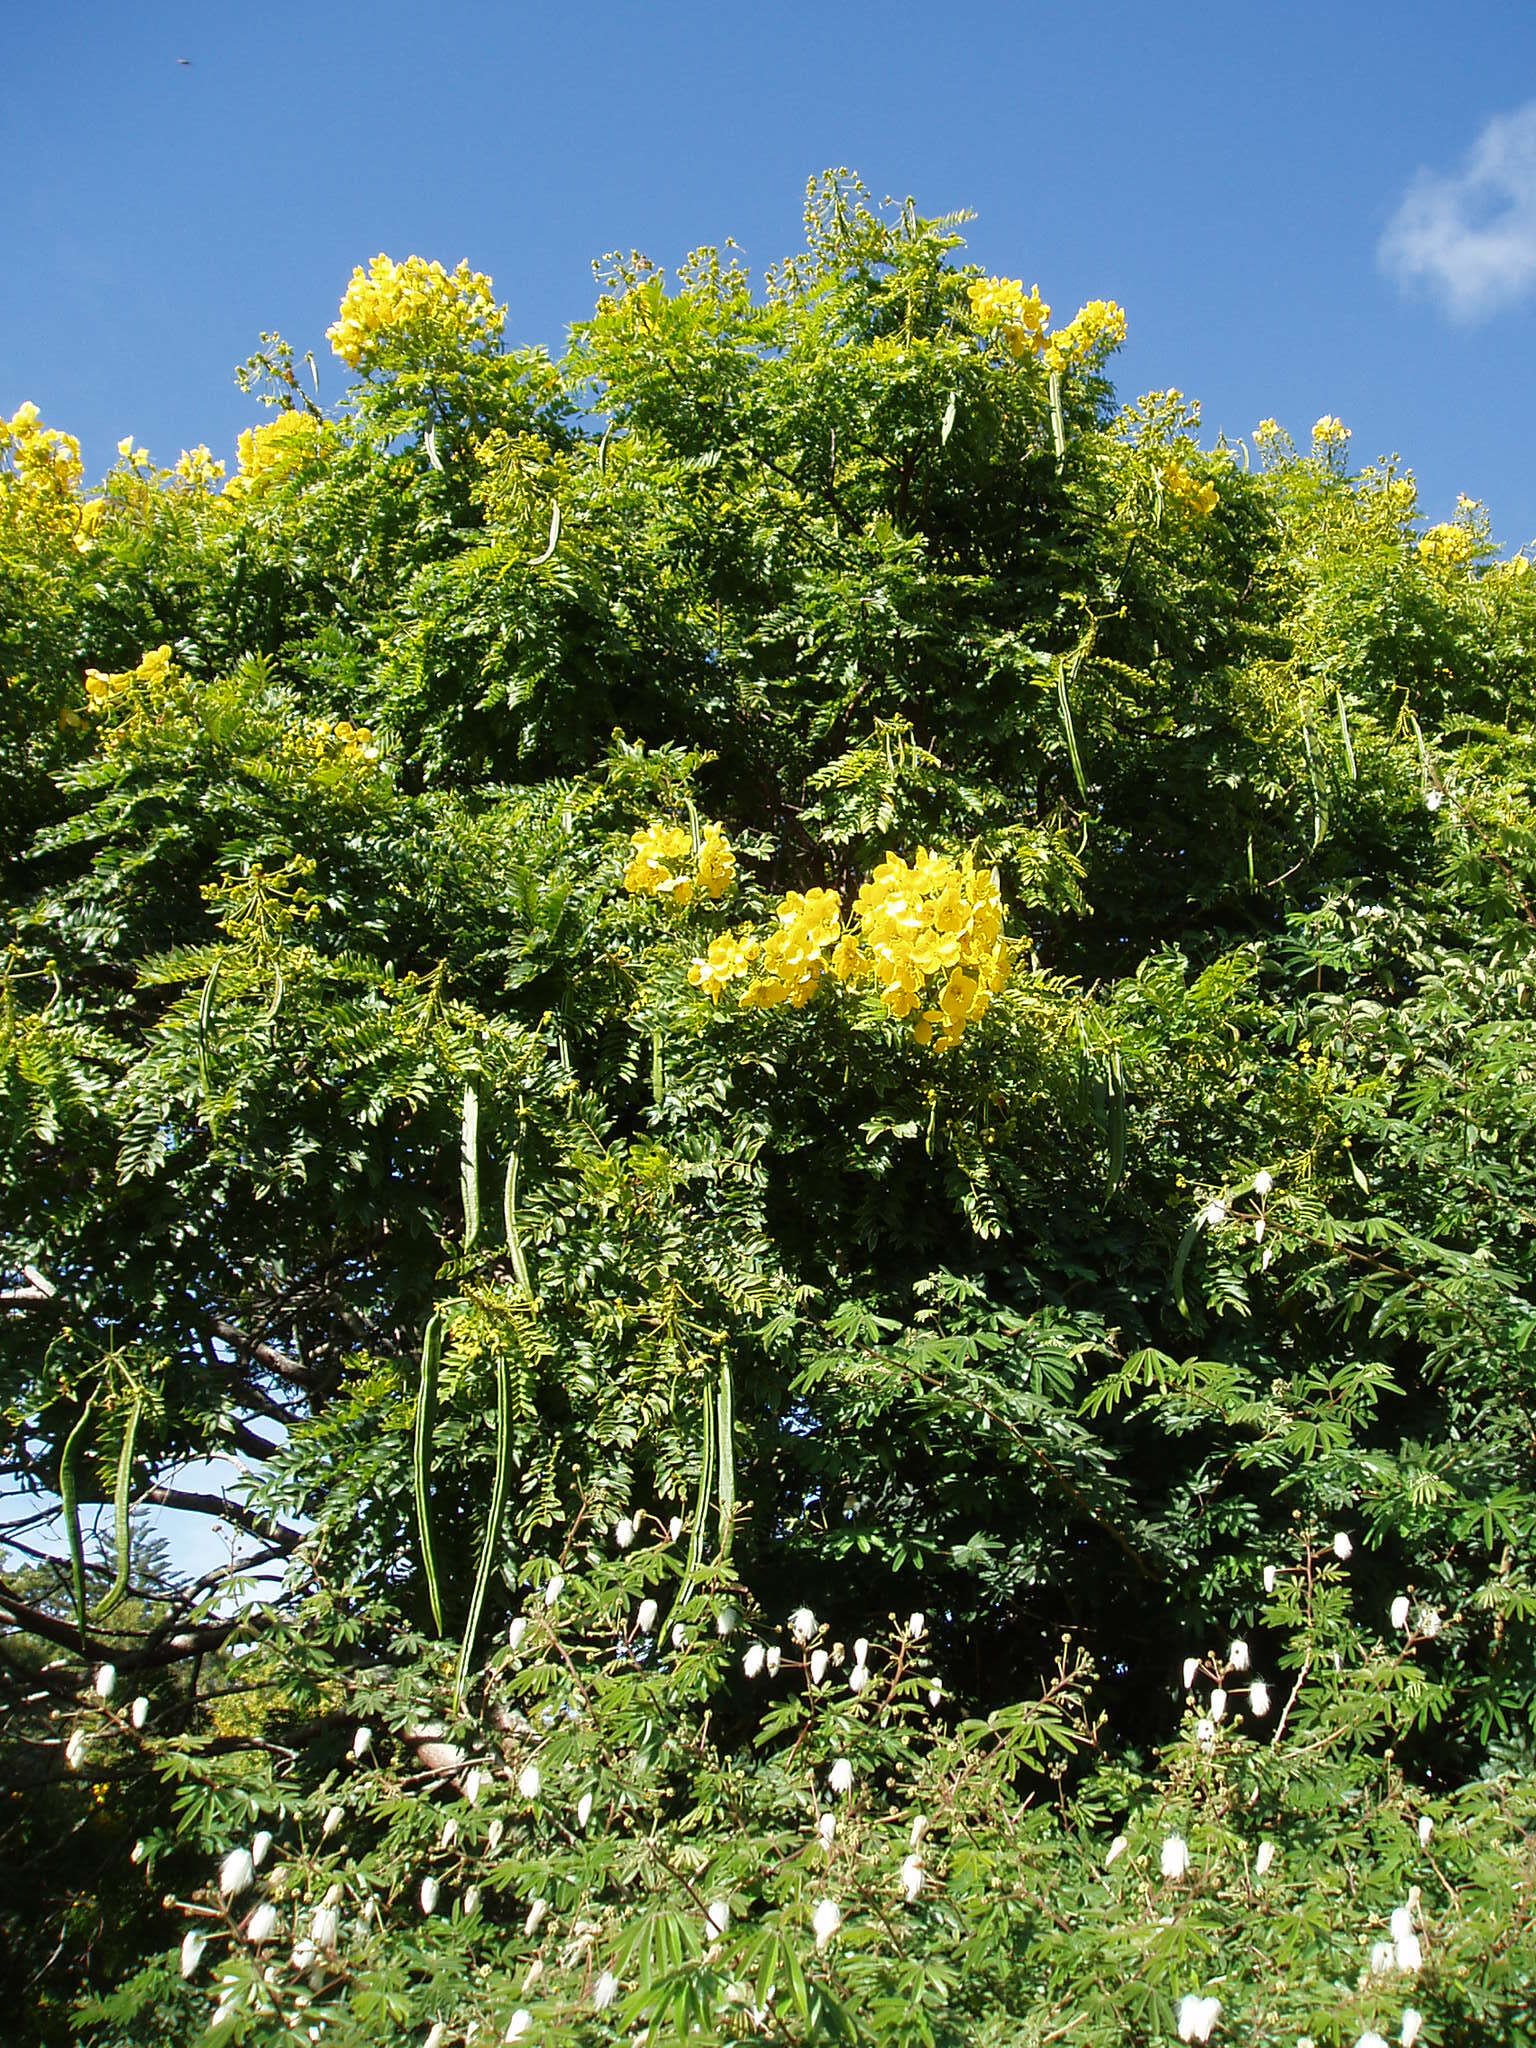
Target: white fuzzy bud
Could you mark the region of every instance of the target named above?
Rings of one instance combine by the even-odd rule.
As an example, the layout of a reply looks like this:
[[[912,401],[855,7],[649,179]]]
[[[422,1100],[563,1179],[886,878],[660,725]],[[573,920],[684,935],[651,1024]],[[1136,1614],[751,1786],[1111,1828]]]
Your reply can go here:
[[[472,1884],[464,1893],[462,1905],[464,1919],[472,1919],[478,1915],[481,1903],[481,1889]]]
[[[920,1611],[915,1611],[909,1615],[907,1625],[907,1632],[912,1641],[920,1640],[926,1632],[926,1626],[925,1615]]]
[[[1333,1537],[1332,1544],[1333,1551],[1337,1559],[1342,1562],[1347,1560],[1351,1557],[1353,1549],[1352,1541],[1347,1533],[1339,1530]]]
[[[1437,1637],[1441,1629],[1441,1618],[1436,1610],[1428,1606],[1421,1606],[1414,1619],[1414,1625],[1417,1632],[1427,1640],[1432,1640]]]
[[[1400,1594],[1392,1600],[1389,1611],[1389,1618],[1393,1628],[1400,1631],[1407,1627],[1410,1611],[1410,1602],[1407,1596]]]
[[[252,1864],[259,1870],[265,1863],[273,1845],[273,1836],[268,1830],[261,1830],[254,1836],[251,1847]]]
[[[1185,2043],[1207,2043],[1222,2011],[1219,1998],[1188,1995],[1181,2000],[1178,2012],[1177,2026],[1180,2040]]]
[[[333,1805],[327,1812],[322,1825],[322,1838],[328,1838],[337,1832],[342,1825],[345,1816],[342,1808],[338,1805]]]
[[[868,1662],[869,1646],[868,1640],[862,1637],[857,1639],[854,1644],[854,1661],[856,1665],[862,1665]]]
[[[206,1945],[206,1936],[198,1930],[191,1930],[183,1938],[180,1951],[180,1975],[188,1981],[197,1973]]]
[[[135,1731],[142,1731],[146,1724],[150,1709],[149,1698],[140,1694],[132,1702],[129,1716],[131,1725]]]
[[[440,1848],[445,1851],[452,1848],[457,1839],[459,1828],[459,1824],[456,1816],[450,1815],[444,1822],[440,1835]]]
[[[530,1762],[523,1767],[516,1781],[517,1789],[521,1797],[529,1802],[539,1798],[542,1786],[541,1774],[536,1764]]]
[[[471,1807],[477,1805],[484,1781],[482,1771],[477,1766],[468,1772],[463,1785],[463,1796]]]
[[[1261,1879],[1265,1876],[1272,1865],[1276,1854],[1274,1842],[1265,1839],[1260,1845],[1256,1854],[1254,1868],[1256,1878]]]
[[[627,1514],[616,1523],[614,1531],[614,1540],[619,1549],[626,1550],[632,1546],[636,1537],[636,1524]]]
[[[748,1649],[743,1658],[743,1671],[748,1680],[754,1680],[762,1673],[766,1658],[766,1649],[762,1643],[754,1643]]]
[[[579,1830],[585,1830],[590,1819],[593,1808],[593,1795],[589,1792],[581,1794],[577,1807],[577,1825]]]
[[[679,1622],[672,1629],[670,1639],[673,1649],[680,1652],[685,1648],[688,1639],[686,1628]]]
[[[94,1680],[94,1689],[97,1696],[104,1701],[109,1701],[115,1693],[117,1681],[117,1673],[114,1665],[110,1663],[103,1663],[96,1672]]]
[[[419,1897],[421,1913],[429,1917],[435,1913],[440,1899],[440,1887],[437,1879],[429,1874],[421,1882]]]
[[[339,1935],[339,1923],[336,1911],[330,1906],[322,1905],[316,1909],[312,1917],[310,1935],[318,1951],[328,1954],[333,1953],[337,1946]]]
[[[817,1632],[817,1623],[813,1612],[808,1607],[802,1607],[795,1610],[789,1617],[789,1630],[794,1641],[801,1646],[808,1645]]]
[[[836,1817],[829,1810],[821,1815],[817,1823],[817,1832],[824,1848],[830,1853],[836,1834]]]
[[[508,1646],[514,1653],[520,1648],[528,1626],[527,1618],[520,1615],[513,1618],[508,1627]]]
[[[825,1649],[818,1648],[812,1652],[809,1662],[809,1673],[812,1684],[819,1686],[823,1682],[828,1666],[828,1655]]]
[[[828,1782],[832,1793],[836,1795],[847,1795],[852,1789],[854,1778],[852,1766],[847,1758],[837,1758],[831,1766]]]
[[[509,2021],[503,2038],[505,2043],[513,2043],[523,2038],[531,2029],[533,2022],[532,2013],[524,2008],[518,2008],[512,2015]]]
[[[1250,1654],[1247,1642],[1241,1639],[1236,1639],[1229,1645],[1228,1662],[1231,1669],[1238,1673],[1246,1673],[1250,1667]]]
[[[1394,1945],[1389,1941],[1378,1941],[1372,1945],[1369,1968],[1372,1975],[1388,1975],[1395,1967],[1395,1954]]]
[[[901,1881],[906,1903],[910,1904],[915,1903],[923,1888],[925,1875],[921,1861],[916,1854],[910,1854],[903,1862],[901,1869]]]
[[[543,1598],[546,1608],[552,1608],[561,1596],[565,1582],[563,1574],[557,1572],[551,1576],[544,1588]]]
[[[781,1668],[782,1650],[776,1645],[768,1648],[765,1659],[765,1668],[770,1677],[776,1676]]]
[[[716,1632],[721,1639],[728,1639],[735,1631],[739,1619],[736,1609],[729,1604],[721,1608],[716,1617]]]
[[[1161,1846],[1160,1865],[1163,1877],[1171,1881],[1180,1881],[1187,1875],[1190,1867],[1190,1856],[1187,1843],[1181,1835],[1176,1833],[1166,1837]]]
[[[865,1689],[870,1681],[870,1674],[866,1663],[858,1662],[850,1670],[848,1682],[850,1691],[857,1695]]]
[[[1253,1184],[1254,1192],[1262,1198],[1266,1198],[1272,1190],[1274,1184],[1272,1176],[1268,1169],[1262,1169],[1255,1175]]]
[[[1420,1817],[1417,1824],[1417,1835],[1421,1847],[1427,1847],[1432,1836],[1434,1825],[1433,1819],[1427,1814]]]
[[[1197,1722],[1195,1730],[1195,1738],[1197,1745],[1204,1754],[1210,1755],[1216,1746],[1217,1734],[1215,1722],[1208,1717],[1201,1717]]]
[[[592,1992],[592,2002],[595,2010],[605,2010],[612,2006],[618,1994],[619,1986],[616,1976],[611,1971],[604,1971],[597,1980]]]
[[[77,1728],[70,1735],[65,1744],[65,1759],[69,1768],[73,1770],[79,1769],[85,1757],[87,1746],[87,1739],[83,1730]]]
[[[837,1932],[843,1921],[839,1905],[831,1899],[823,1899],[815,1907],[812,1918],[812,1926],[818,1951],[824,1948]]]
[[[1201,1220],[1207,1228],[1218,1228],[1226,1220],[1227,1210],[1225,1203],[1218,1198],[1209,1202],[1201,1212]]]
[[[1402,2048],[1413,2048],[1422,2026],[1422,2014],[1415,2009],[1410,2007],[1405,2009],[1402,2018],[1399,2040]]]
[[[1277,1581],[1277,1567],[1273,1564],[1266,1564],[1263,1569],[1262,1580],[1265,1594],[1270,1596],[1274,1593]]]
[[[659,1610],[657,1600],[648,1596],[641,1603],[637,1613],[637,1624],[641,1633],[648,1634],[654,1629]]]
[[[1186,1691],[1192,1689],[1197,1674],[1199,1670],[1199,1658],[1192,1656],[1187,1656],[1183,1663],[1183,1686]]]
[[[1110,1868],[1127,1849],[1127,1838],[1122,1834],[1115,1836],[1111,1843],[1105,1859],[1105,1869]]]
[[[255,1865],[249,1852],[241,1848],[232,1850],[223,1858],[219,1871],[218,1886],[221,1899],[227,1901],[239,1896],[255,1883]]]
[[[498,1816],[491,1821],[487,1833],[487,1853],[494,1856],[499,1850],[505,1831],[505,1822]]]
[[[262,1902],[251,1915],[245,1930],[247,1941],[254,1947],[261,1947],[276,1937],[279,1925],[279,1915],[274,1905],[269,1902]]]
[[[367,1756],[372,1747],[373,1737],[372,1728],[361,1724],[354,1732],[351,1745],[351,1754],[354,1760],[361,1760]]]
[[[724,1936],[730,1921],[730,1910],[728,1902],[718,1899],[708,1906],[705,1916],[706,1940],[716,1940]]]
[[[525,1938],[531,1939],[538,1931],[548,1913],[548,1902],[541,1898],[532,1902],[525,1917],[524,1928]]]
[[[1219,1724],[1225,1717],[1228,1701],[1228,1696],[1224,1688],[1218,1686],[1212,1691],[1209,1703],[1209,1713],[1212,1721]]]
[[[1267,1683],[1262,1680],[1254,1680],[1249,1689],[1249,1705],[1251,1713],[1258,1718],[1265,1718],[1270,1711],[1271,1701],[1270,1693]]]

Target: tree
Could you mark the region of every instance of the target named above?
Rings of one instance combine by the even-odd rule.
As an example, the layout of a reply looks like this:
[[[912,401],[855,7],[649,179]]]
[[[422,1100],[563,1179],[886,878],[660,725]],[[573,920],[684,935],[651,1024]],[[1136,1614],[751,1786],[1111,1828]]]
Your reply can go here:
[[[1499,561],[1480,507],[1421,532],[1412,480],[1392,463],[1351,474],[1342,425],[1207,450],[1178,391],[1118,406],[1105,371],[1125,316],[1101,300],[1056,326],[1037,292],[963,268],[957,222],[878,208],[842,173],[811,187],[806,248],[755,287],[727,252],[699,251],[674,277],[615,257],[564,361],[509,348],[488,279],[383,257],[353,277],[330,340],[356,381],[323,413],[273,336],[244,374],[271,406],[227,480],[205,449],[162,471],[133,447],[90,495],[70,444],[24,408],[2,431],[0,633],[8,674],[3,1369],[10,1499],[21,1516],[62,1508],[66,1541],[0,1590],[12,1668],[48,1650],[73,1692],[54,1729],[62,1800],[111,1789],[141,1835],[132,1865],[58,1874],[61,1907],[146,1881],[127,1956],[64,1941],[47,1981],[91,2041],[477,2039],[1207,2040],[1527,2040],[1532,2006],[1533,1485],[1533,581],[1523,555]],[[131,1530],[152,1500],[237,1522],[248,1556],[196,1585],[138,1578]],[[177,1482],[178,1462],[218,1451],[253,1474],[232,1502]],[[112,1501],[113,1541],[92,1556],[80,1507]]]

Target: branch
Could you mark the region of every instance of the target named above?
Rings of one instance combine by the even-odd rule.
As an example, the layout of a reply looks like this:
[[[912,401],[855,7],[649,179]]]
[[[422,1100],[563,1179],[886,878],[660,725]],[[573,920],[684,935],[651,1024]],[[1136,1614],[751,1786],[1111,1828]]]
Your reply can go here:
[[[210,1323],[214,1334],[244,1356],[251,1358],[284,1378],[307,1388],[315,1378],[308,1367],[271,1344],[253,1338],[221,1318],[213,1318]]]
[[[20,1600],[0,1586],[0,1612],[26,1633],[55,1644],[90,1662],[111,1662],[119,1672],[164,1668],[220,1648],[239,1627],[241,1617],[179,1630],[160,1641],[152,1640],[143,1650],[123,1649],[87,1632],[83,1639],[77,1625]]]
[[[302,1533],[264,1516],[244,1503],[229,1500],[219,1495],[168,1486],[156,1482],[138,1495],[140,1501],[224,1520],[248,1533],[274,1544],[286,1553],[296,1549],[303,1539]]]

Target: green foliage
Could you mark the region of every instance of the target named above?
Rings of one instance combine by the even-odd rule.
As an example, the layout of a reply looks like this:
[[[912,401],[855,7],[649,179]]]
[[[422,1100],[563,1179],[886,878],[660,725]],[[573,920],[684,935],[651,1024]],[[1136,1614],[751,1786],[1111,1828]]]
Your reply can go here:
[[[959,223],[876,208],[840,173],[812,186],[805,248],[755,287],[730,252],[699,251],[670,280],[641,257],[611,258],[564,361],[506,347],[487,281],[406,264],[359,274],[334,335],[359,377],[330,417],[271,335],[243,378],[271,407],[226,484],[204,450],[163,471],[131,448],[93,495],[25,421],[0,446],[0,664],[5,668],[0,1093],[8,1855],[59,1833],[39,1894],[0,1907],[34,2039],[90,2042],[729,2039],[939,2044],[1194,2038],[1351,2044],[1367,2033],[1452,2044],[1531,2039],[1536,1728],[1534,577],[1496,552],[1477,506],[1421,536],[1411,480],[1393,464],[1350,474],[1336,422],[1303,454],[1267,423],[1247,450],[1200,446],[1198,409],[1170,391],[1117,408],[1103,347],[1004,322],[959,257]],[[861,883],[924,847],[999,879],[1013,951],[981,941],[992,984],[910,964],[963,918],[901,941],[917,996],[840,956],[769,969],[768,940],[805,939],[804,891],[837,890],[851,946]],[[227,1570],[171,1574],[146,1541],[155,1505],[221,1520],[240,1540]]]

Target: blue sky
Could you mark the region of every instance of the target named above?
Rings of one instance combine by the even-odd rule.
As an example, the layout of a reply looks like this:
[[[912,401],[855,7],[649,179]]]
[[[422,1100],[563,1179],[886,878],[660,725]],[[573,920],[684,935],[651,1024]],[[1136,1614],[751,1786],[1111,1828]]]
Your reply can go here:
[[[1453,10],[1444,5],[1049,5],[667,4],[528,6],[516,0],[255,9],[213,0],[141,6],[59,1],[10,12],[7,113],[0,148],[10,234],[0,281],[0,406],[35,399],[48,422],[78,431],[93,474],[128,432],[164,461],[200,440],[224,455],[252,413],[230,376],[267,327],[323,358],[327,399],[342,387],[322,338],[352,266],[379,251],[469,260],[493,275],[515,338],[554,346],[592,303],[590,258],[623,245],[669,264],[693,245],[734,235],[756,268],[795,247],[805,178],[827,164],[852,165],[878,196],[914,194],[923,212],[973,208],[970,251],[987,269],[1022,276],[1067,314],[1089,295],[1118,297],[1131,321],[1117,376],[1124,393],[1175,383],[1204,402],[1206,430],[1242,434],[1267,414],[1303,435],[1323,411],[1347,420],[1356,463],[1396,449],[1418,474],[1429,516],[1447,517],[1460,490],[1485,498],[1507,544],[1536,536],[1530,369],[1536,337],[1536,10],[1522,0]]]

